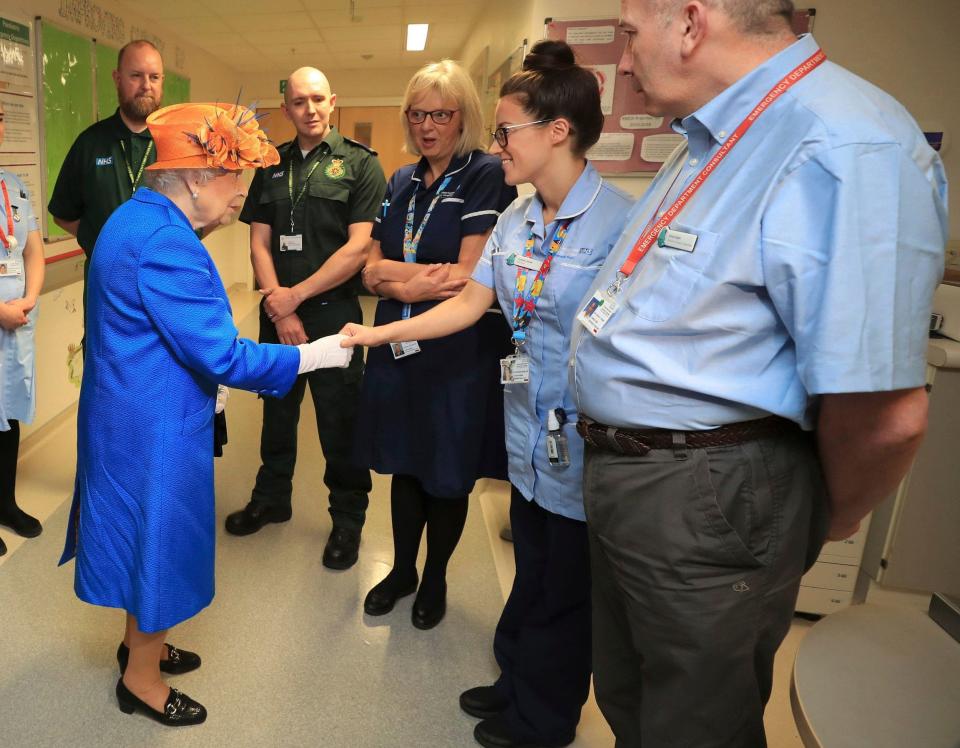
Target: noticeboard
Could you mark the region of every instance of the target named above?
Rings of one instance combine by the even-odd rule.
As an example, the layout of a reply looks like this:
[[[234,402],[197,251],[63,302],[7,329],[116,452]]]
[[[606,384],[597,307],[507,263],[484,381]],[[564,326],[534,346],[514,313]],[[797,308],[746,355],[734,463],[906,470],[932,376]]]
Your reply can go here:
[[[566,41],[572,48],[579,64],[593,71],[600,87],[601,105],[605,118],[605,123],[598,143],[586,154],[601,173],[620,174],[656,172],[683,139],[670,128],[669,120],[644,113],[642,96],[634,90],[628,77],[617,75],[617,65],[623,52],[625,39],[615,18],[564,20],[547,18],[545,23],[547,38]]]
[[[617,65],[623,52],[626,41],[615,18],[569,19],[546,18],[546,38],[566,41],[572,48],[579,64],[593,71],[600,87],[602,109],[606,120],[599,142],[586,154],[602,174],[655,173],[682,141],[682,137],[673,131],[668,120],[644,113],[642,96],[634,90],[628,77],[617,75]],[[792,28],[798,34],[811,32],[816,12],[813,8],[795,11]]]

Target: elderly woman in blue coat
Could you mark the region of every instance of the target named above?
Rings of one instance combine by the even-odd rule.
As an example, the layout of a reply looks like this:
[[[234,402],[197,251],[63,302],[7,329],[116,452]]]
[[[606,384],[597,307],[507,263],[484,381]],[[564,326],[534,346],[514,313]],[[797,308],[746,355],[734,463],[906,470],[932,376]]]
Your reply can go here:
[[[299,373],[330,366],[346,366],[350,356],[340,354],[337,335],[301,346],[265,345],[238,338],[227,296],[214,264],[195,233],[223,222],[242,205],[247,190],[240,170],[276,164],[280,159],[249,109],[208,104],[182,104],[158,110],[146,120],[159,154],[143,186],[107,220],[95,248],[88,278],[85,367],[78,414],[78,463],[74,503],[63,562],[76,555],[75,592],[85,602],[126,610],[126,627],[117,655],[121,673],[115,691],[122,712],[140,711],[166,725],[196,725],[206,718],[205,707],[164,683],[160,673],[179,674],[200,667],[200,657],[166,644],[166,630],[206,608],[214,596],[214,517],[213,422],[218,383],[276,397],[287,393]]]

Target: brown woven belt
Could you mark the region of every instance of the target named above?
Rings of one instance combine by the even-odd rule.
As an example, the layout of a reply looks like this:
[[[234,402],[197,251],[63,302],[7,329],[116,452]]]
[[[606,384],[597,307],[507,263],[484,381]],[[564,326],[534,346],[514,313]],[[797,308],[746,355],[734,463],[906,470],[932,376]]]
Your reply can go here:
[[[735,445],[750,441],[798,430],[797,424],[779,416],[770,416],[765,418],[726,425],[712,430],[696,431],[675,431],[663,429],[637,430],[612,427],[590,420],[581,415],[576,427],[578,433],[586,443],[596,448],[621,454],[644,455],[654,449],[672,449],[685,446],[692,449]]]

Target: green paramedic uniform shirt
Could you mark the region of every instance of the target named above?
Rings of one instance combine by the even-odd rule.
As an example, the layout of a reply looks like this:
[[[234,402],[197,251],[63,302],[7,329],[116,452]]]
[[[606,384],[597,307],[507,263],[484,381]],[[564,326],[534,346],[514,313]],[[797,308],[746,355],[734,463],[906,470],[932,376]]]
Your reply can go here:
[[[89,259],[103,225],[116,208],[131,197],[134,189],[127,169],[128,162],[135,178],[143,164],[144,168],[156,161],[156,150],[148,129],[139,134],[131,132],[122,120],[118,109],[113,115],[90,126],[79,135],[71,147],[60,170],[48,207],[49,212],[55,217],[67,221],[80,220],[77,239]]]
[[[271,226],[271,254],[279,281],[285,287],[296,285],[317,271],[330,256],[347,242],[349,224],[374,221],[385,192],[385,179],[375,151],[345,137],[332,127],[325,139],[303,158],[297,139],[279,146],[281,163],[256,172],[239,219],[246,223],[263,223]],[[298,309],[298,315],[315,311],[326,301],[354,297],[362,288],[358,275],[339,286],[303,302]],[[281,250],[281,235],[302,235],[302,250]],[[295,199],[303,192],[293,211],[294,226],[291,231],[290,175],[287,171],[293,168],[293,194]],[[304,191],[304,180],[309,174],[309,181]]]

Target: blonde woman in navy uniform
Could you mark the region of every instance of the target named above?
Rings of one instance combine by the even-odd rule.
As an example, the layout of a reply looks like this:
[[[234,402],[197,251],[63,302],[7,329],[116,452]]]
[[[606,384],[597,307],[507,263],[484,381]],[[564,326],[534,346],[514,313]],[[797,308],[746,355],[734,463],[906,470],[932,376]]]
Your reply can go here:
[[[456,297],[421,316],[382,327],[346,326],[344,344],[375,345],[447,335],[474,322],[495,299],[510,319],[516,351],[502,360],[509,474],[512,485],[511,518],[516,566],[515,581],[496,630],[493,649],[502,673],[494,685],[473,687],[459,696],[463,711],[482,719],[473,734],[483,746],[500,748],[568,745],[574,738],[582,706],[588,696],[591,671],[591,623],[589,550],[581,487],[583,444],[574,432],[577,414],[566,376],[571,334],[579,304],[620,233],[632,200],[603,180],[584,155],[600,136],[603,121],[598,86],[593,73],[575,64],[572,50],[564,42],[540,41],[525,59],[523,69],[501,87],[492,152],[501,159],[507,184],[532,183],[537,193],[517,199],[501,216],[465,289]]]
[[[0,343],[0,523],[23,537],[35,537],[43,531],[40,522],[19,508],[16,501],[15,490],[20,433],[19,421],[32,422],[35,409],[35,389],[34,332],[38,314],[37,303],[44,277],[44,259],[38,221],[33,211],[29,194],[21,181],[13,174],[0,170],[0,198],[3,212],[0,216]],[[5,136],[5,115],[0,102],[0,145]],[[6,546],[0,537],[0,556],[6,553]]]
[[[502,392],[496,377],[497,362],[510,336],[502,315],[496,312],[445,338],[420,342],[409,340],[369,352],[361,396],[356,440],[358,461],[382,474],[392,474],[391,506],[395,561],[391,572],[368,593],[363,607],[368,615],[388,614],[398,598],[418,591],[412,613],[413,626],[429,630],[443,618],[446,608],[446,568],[464,527],[470,493],[477,477],[506,477],[506,458],[503,445]],[[501,211],[515,198],[515,188],[505,186],[500,160],[482,151],[482,120],[479,98],[467,73],[456,63],[446,60],[421,68],[408,83],[402,113],[408,151],[422,156],[418,163],[400,168],[391,178],[373,234],[374,243],[363,276],[368,288],[380,296],[375,324],[382,325],[424,313],[463,288]],[[418,590],[417,553],[425,527],[427,538],[427,556]]]

